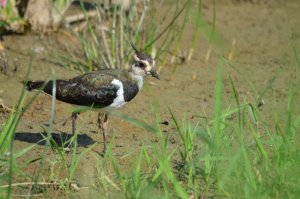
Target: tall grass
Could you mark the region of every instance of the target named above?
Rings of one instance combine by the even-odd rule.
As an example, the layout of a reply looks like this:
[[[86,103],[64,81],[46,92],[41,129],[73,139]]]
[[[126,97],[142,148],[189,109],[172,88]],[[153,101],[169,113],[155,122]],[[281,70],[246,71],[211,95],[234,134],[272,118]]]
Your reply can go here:
[[[77,185],[73,183],[75,171],[80,160],[83,155],[90,151],[93,145],[80,152],[77,151],[77,132],[73,138],[62,143],[62,147],[54,141],[51,135],[53,127],[53,123],[55,115],[55,95],[52,96],[51,112],[48,127],[43,127],[47,135],[38,142],[45,142],[45,147],[41,154],[37,157],[30,158],[26,158],[26,161],[21,164],[19,159],[24,158],[27,154],[35,148],[38,143],[29,146],[18,151],[14,150],[14,139],[16,130],[23,115],[34,101],[40,92],[35,93],[32,97],[26,100],[27,96],[26,87],[26,83],[31,70],[32,63],[35,56],[34,52],[32,52],[25,77],[24,85],[17,105],[8,116],[4,125],[1,129],[0,138],[0,198],[10,198],[16,195],[13,193],[14,187],[21,187],[27,186],[26,192],[28,191],[27,195],[21,195],[24,196],[31,197],[36,194],[37,190],[44,192],[45,188],[38,188],[41,186],[46,186],[44,187],[53,186],[65,190],[66,193],[70,192],[72,188],[77,188]],[[34,176],[28,176],[23,170],[23,169],[38,161],[40,166],[36,170]],[[59,166],[52,171],[48,176],[43,175],[44,169],[49,166],[49,161],[52,165],[59,164]],[[67,159],[68,153],[66,147],[72,143],[74,146],[72,156],[69,163],[68,158]],[[59,158],[52,160],[48,157],[49,149],[53,150],[54,152]],[[25,178],[27,182],[19,182],[17,177]],[[56,83],[54,80],[53,93],[55,93]],[[49,182],[45,182],[45,177],[50,178]],[[55,74],[53,73],[53,79],[55,79]],[[65,178],[61,178],[62,174]]]
[[[260,110],[245,99],[241,99],[235,85],[234,81],[230,78],[232,93],[230,97],[233,101],[224,100],[223,87],[223,68],[229,65],[220,57],[215,88],[215,107],[212,119],[207,121],[199,120],[198,124],[194,124],[186,119],[177,119],[170,107],[170,114],[175,128],[166,134],[161,130],[160,117],[154,108],[154,116],[156,120],[153,125],[122,115],[117,116],[153,133],[157,139],[158,143],[143,144],[137,153],[129,170],[125,172],[112,152],[112,142],[108,147],[107,153],[103,159],[96,158],[97,180],[98,178],[97,189],[104,193],[105,199],[114,196],[129,198],[207,198],[211,197],[220,198],[299,198],[300,175],[299,166],[300,161],[298,139],[297,133],[300,125],[300,113],[294,111],[297,104],[294,100],[296,93],[295,87],[291,85],[287,99],[287,105],[284,125],[278,121],[267,121]],[[5,182],[9,185],[14,185],[13,178],[14,173],[21,170],[16,163],[17,159],[32,149],[33,145],[19,152],[13,152],[13,137],[17,122],[21,118],[17,108],[1,131],[1,169],[2,173],[1,182]],[[67,194],[73,194],[72,188],[73,180],[76,175],[76,169],[81,157],[87,153],[93,146],[85,150],[78,155],[76,142],[74,142],[74,149],[71,159],[67,158],[68,154],[54,142],[51,146],[60,158],[56,162],[52,159],[53,166],[51,174],[52,183],[56,184]],[[2,195],[10,197],[12,189],[10,186],[1,186]],[[41,174],[41,170],[32,180],[36,185],[40,184],[39,179],[48,174]],[[177,145],[169,145],[169,139],[171,133],[178,139]],[[48,166],[43,158],[47,157],[43,154],[40,160],[42,168]],[[51,138],[47,136],[47,146],[50,146]],[[66,178],[60,178],[62,173],[66,174]],[[23,104],[22,97],[19,104]]]
[[[127,198],[233,198],[299,198],[300,173],[299,168],[299,147],[297,134],[300,124],[300,112],[293,112],[297,103],[293,102],[295,91],[292,85],[288,97],[285,125],[275,121],[266,121],[260,110],[245,100],[241,101],[233,81],[231,81],[233,105],[225,103],[223,93],[222,68],[226,65],[222,58],[219,63],[215,91],[215,106],[214,119],[210,121],[199,121],[201,126],[192,124],[187,120],[179,121],[170,110],[175,128],[174,132],[180,140],[176,147],[169,146],[168,135],[161,131],[159,123],[160,119],[158,115],[154,134],[158,139],[158,144],[143,145],[135,158],[135,164],[131,167],[132,171],[128,173],[122,171],[112,155],[103,161],[107,162],[111,161],[116,174],[113,185],[121,185],[121,194]],[[146,127],[152,125],[148,124],[142,125],[133,120],[133,124]]]
[[[72,33],[72,38],[79,44],[76,50],[71,50],[69,46],[66,46],[66,52],[60,54],[53,50],[53,55],[58,62],[63,66],[78,69],[83,72],[105,68],[128,68],[131,60],[131,54],[132,50],[130,44],[132,42],[140,49],[151,55],[155,58],[159,58],[162,62],[161,66],[165,65],[170,53],[176,55],[178,54],[179,46],[186,28],[187,23],[192,15],[195,12],[192,0],[183,1],[177,0],[173,3],[166,3],[162,0],[158,1],[143,1],[132,1],[129,7],[125,9],[122,4],[118,5],[116,4],[109,9],[101,6],[101,3],[95,4],[95,10],[97,10],[97,15],[93,18],[88,18],[88,12],[81,3],[82,11],[86,17],[82,30],[73,30],[69,29]],[[196,38],[199,32],[200,15],[196,15],[195,34],[191,45],[195,46]],[[163,13],[159,12],[160,8],[163,3],[169,7],[169,12]],[[201,8],[201,1],[197,1],[197,9]],[[159,41],[161,47],[156,46]],[[160,13],[161,17],[156,16]],[[167,23],[163,22],[168,19]]]
[[[11,187],[13,175],[17,167],[15,159],[20,157],[30,150],[33,146],[26,148],[15,153],[13,151],[13,142],[15,134],[16,129],[21,118],[24,113],[28,107],[33,101],[35,99],[36,95],[32,98],[31,98],[26,106],[24,106],[25,96],[25,86],[24,86],[19,99],[17,107],[13,109],[8,118],[1,132],[0,137],[0,145],[1,167],[1,181],[5,180],[4,181],[8,182],[7,197],[9,197],[11,193]],[[32,54],[27,72],[25,78],[26,80],[29,75],[33,59],[34,59],[34,54]],[[3,190],[1,189],[0,193],[2,194]]]

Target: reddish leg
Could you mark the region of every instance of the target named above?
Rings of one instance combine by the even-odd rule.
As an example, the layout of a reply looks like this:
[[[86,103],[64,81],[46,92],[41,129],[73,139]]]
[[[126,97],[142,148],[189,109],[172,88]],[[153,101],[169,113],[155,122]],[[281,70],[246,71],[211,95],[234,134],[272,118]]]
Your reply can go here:
[[[102,122],[102,116],[101,118],[102,114],[100,112],[98,115],[98,128],[99,128],[98,130],[99,132],[102,131],[103,141],[103,147],[102,154],[105,155],[106,151],[106,136],[108,132],[108,115],[109,115],[108,113],[104,113],[104,117]]]
[[[74,136],[76,132],[76,120],[78,116],[78,113],[72,113],[72,135]]]

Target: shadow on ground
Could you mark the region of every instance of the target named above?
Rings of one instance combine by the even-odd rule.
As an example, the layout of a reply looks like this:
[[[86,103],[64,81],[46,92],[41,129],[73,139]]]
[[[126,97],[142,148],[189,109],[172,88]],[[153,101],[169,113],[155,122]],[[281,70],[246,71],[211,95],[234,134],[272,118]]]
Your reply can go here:
[[[45,138],[47,137],[47,133],[45,132],[38,133],[26,132],[17,132],[15,135],[15,140],[23,141],[24,142],[33,143],[41,145],[45,145],[46,143]],[[73,136],[64,132],[59,132],[57,133],[51,133],[51,142],[53,142],[53,141],[60,147],[66,146],[67,143],[67,146],[69,141],[72,137]],[[79,147],[87,147],[95,143],[95,141],[91,138],[85,134],[80,134],[78,135],[77,136],[77,143]]]

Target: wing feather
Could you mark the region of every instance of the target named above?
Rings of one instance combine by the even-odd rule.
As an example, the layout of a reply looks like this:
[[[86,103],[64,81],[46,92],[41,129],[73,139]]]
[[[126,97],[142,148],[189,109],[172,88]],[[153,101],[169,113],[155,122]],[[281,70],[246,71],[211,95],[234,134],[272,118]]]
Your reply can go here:
[[[58,85],[57,94],[57,98],[58,100],[73,104],[87,106],[92,106],[100,108],[110,105],[116,97],[119,87],[111,83],[116,76],[109,74],[105,74],[98,72],[93,72],[84,74],[76,77],[67,81],[62,82]]]

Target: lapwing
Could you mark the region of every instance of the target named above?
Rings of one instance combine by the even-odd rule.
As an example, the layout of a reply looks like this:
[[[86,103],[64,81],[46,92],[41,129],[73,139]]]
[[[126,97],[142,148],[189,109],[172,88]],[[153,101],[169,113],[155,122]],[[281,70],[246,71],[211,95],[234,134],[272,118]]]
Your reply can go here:
[[[56,80],[56,99],[76,106],[90,107],[94,110],[99,111],[98,118],[99,129],[102,128],[103,142],[103,154],[105,154],[106,148],[106,137],[108,130],[108,117],[110,112],[123,106],[134,98],[142,88],[146,76],[150,75],[158,79],[160,77],[154,69],[155,63],[154,59],[140,51],[131,43],[134,50],[133,62],[131,66],[128,70],[124,69],[102,69],[80,75],[71,79],[65,80],[60,79]],[[36,81],[27,81],[27,91],[37,90],[41,90],[47,94],[52,95],[53,89],[53,81],[47,81],[40,80]],[[76,131],[76,120],[80,112],[72,112],[72,134],[74,135]],[[104,115],[103,120],[101,119],[101,115]]]

